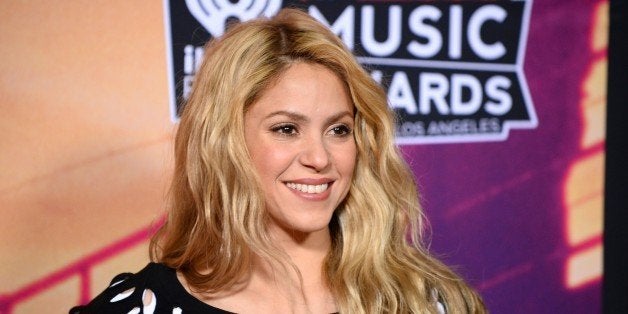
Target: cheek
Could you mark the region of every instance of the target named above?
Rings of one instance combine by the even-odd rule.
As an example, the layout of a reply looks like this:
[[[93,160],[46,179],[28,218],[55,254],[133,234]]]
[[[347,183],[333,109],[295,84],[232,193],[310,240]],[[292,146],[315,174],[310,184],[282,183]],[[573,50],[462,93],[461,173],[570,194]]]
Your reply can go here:
[[[356,163],[357,153],[357,149],[354,143],[353,145],[348,145],[341,150],[338,151],[335,158],[338,170],[345,176],[352,176]]]
[[[289,167],[292,155],[290,151],[280,146],[282,145],[273,145],[259,141],[251,150],[251,156],[256,169],[262,180],[266,181],[275,180]]]

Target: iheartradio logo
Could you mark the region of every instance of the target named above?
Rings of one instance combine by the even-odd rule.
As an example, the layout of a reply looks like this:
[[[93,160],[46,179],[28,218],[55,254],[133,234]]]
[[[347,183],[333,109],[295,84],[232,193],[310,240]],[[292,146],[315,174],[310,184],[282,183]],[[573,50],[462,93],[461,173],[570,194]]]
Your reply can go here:
[[[214,37],[220,36],[224,33],[227,20],[230,18],[236,18],[241,21],[252,19],[261,16],[269,17],[277,13],[280,9],[282,4],[282,0],[242,0],[234,3],[228,0],[186,0],[186,4],[188,9],[197,21]]]

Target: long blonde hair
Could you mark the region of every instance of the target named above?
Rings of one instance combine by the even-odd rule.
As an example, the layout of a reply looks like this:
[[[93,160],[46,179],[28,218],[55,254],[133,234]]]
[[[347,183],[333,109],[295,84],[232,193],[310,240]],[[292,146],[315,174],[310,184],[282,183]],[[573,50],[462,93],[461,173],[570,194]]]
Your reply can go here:
[[[422,243],[424,219],[412,173],[402,158],[394,142],[393,115],[388,106],[385,92],[357,62],[354,56],[332,32],[305,13],[294,9],[285,9],[271,19],[257,19],[232,26],[225,35],[208,43],[204,61],[197,73],[192,92],[183,112],[175,141],[175,167],[170,196],[171,204],[167,219],[151,243],[151,258],[179,270],[192,287],[201,291],[216,292],[230,288],[249,274],[253,254],[276,260],[285,259],[285,255],[278,251],[265,231],[268,218],[264,208],[263,194],[244,142],[243,116],[248,107],[294,62],[307,62],[323,65],[338,75],[346,84],[356,110],[354,135],[358,151],[357,162],[353,181],[346,199],[337,209],[330,224],[332,246],[325,263],[323,273],[341,313],[436,313],[436,297],[440,299],[450,313],[480,313],[485,311],[480,297],[448,268],[429,254]]]

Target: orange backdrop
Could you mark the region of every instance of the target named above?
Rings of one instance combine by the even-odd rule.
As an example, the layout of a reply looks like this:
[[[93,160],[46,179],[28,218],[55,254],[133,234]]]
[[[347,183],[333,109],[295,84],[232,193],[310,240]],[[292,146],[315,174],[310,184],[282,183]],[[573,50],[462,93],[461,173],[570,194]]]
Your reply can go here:
[[[88,285],[94,293],[102,290],[117,272],[139,270],[147,261],[147,236],[142,230],[158,220],[162,213],[172,160],[171,143],[174,125],[169,119],[163,13],[163,4],[159,1],[0,1],[0,155],[0,282],[1,312],[25,313],[66,312],[81,301],[81,285]]]

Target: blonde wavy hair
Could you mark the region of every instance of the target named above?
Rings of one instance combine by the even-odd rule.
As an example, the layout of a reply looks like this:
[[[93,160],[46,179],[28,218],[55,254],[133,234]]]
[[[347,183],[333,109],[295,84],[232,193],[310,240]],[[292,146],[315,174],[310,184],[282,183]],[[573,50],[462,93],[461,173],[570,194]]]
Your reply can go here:
[[[165,223],[151,241],[151,258],[180,271],[192,287],[200,291],[218,292],[232,287],[250,274],[250,265],[254,254],[269,259],[286,262],[287,256],[274,245],[265,229],[268,218],[261,188],[245,144],[243,122],[245,112],[286,69],[297,61],[322,65],[337,74],[346,84],[356,112],[354,134],[358,152],[353,181],[346,199],[337,209],[330,224],[332,246],[324,265],[323,274],[341,313],[437,313],[435,294],[451,313],[485,313],[481,299],[461,278],[427,252],[422,241],[424,221],[413,176],[395,145],[393,115],[388,107],[386,93],[357,62],[354,56],[332,32],[304,12],[294,9],[284,9],[271,19],[262,18],[234,25],[223,36],[208,43],[203,63],[197,73],[192,92],[183,112],[175,141],[175,167],[170,196],[170,209]]]

